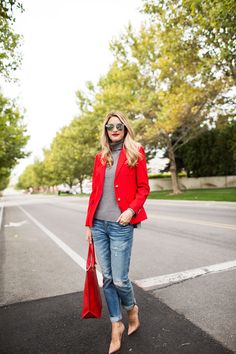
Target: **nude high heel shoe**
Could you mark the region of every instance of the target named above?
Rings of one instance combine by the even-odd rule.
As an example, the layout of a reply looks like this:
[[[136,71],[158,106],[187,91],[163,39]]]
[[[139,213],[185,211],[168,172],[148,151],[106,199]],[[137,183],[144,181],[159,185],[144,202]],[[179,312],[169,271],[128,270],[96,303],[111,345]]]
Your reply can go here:
[[[124,332],[125,328],[124,324],[120,321],[119,321],[112,324],[112,333],[110,345],[109,350],[109,354],[115,353],[116,352],[120,350],[121,346],[122,337]]]
[[[132,309],[128,311],[128,318],[129,324],[128,331],[128,335],[130,335],[137,331],[140,326],[140,323],[138,315],[139,309],[136,303]]]

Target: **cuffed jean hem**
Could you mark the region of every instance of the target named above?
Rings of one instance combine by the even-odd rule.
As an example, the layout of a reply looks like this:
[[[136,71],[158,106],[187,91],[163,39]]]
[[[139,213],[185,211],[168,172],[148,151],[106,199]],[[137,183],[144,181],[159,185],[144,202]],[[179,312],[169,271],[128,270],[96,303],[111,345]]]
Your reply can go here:
[[[128,310],[134,309],[132,308],[136,305],[136,301],[133,301],[135,302],[131,305],[129,306],[123,306],[125,310],[130,311]]]
[[[122,316],[118,316],[116,317],[110,317],[110,320],[112,323],[120,321],[122,318]]]

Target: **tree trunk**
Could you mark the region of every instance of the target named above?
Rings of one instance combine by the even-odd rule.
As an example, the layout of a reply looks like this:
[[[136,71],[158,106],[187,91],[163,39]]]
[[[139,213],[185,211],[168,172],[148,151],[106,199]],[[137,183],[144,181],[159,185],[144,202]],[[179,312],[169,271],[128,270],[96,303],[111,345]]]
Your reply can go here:
[[[83,180],[79,180],[79,182],[81,194],[83,193],[83,184],[82,186]]]
[[[168,152],[168,156],[170,160],[170,166],[171,178],[172,182],[173,194],[178,194],[182,193],[178,181],[176,165],[175,156],[174,151],[172,146],[171,141],[168,135],[166,135],[167,145]]]

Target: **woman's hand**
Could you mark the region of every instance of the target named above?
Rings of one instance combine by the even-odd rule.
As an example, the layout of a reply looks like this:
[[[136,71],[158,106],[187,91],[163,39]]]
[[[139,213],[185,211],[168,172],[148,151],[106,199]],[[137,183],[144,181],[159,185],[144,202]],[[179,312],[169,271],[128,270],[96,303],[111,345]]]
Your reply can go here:
[[[119,217],[116,221],[117,222],[118,222],[122,225],[127,225],[130,221],[134,214],[132,210],[130,209],[128,209],[124,211]]]
[[[92,243],[92,232],[90,228],[91,227],[86,227],[86,240],[90,243]]]

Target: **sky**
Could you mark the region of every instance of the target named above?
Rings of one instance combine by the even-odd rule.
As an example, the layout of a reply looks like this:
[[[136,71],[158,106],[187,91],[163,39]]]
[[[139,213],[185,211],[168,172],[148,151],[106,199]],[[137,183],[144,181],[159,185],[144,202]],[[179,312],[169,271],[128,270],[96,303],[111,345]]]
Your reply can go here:
[[[12,174],[12,182],[22,173],[26,166],[34,161],[35,157],[43,159],[43,148],[49,147],[56,134],[63,126],[68,125],[74,116],[78,115],[75,92],[79,89],[84,89],[87,81],[97,82],[100,76],[106,73],[114,58],[109,49],[109,44],[113,37],[118,37],[124,30],[130,21],[137,30],[146,17],[138,11],[142,6],[142,0],[69,0],[65,1],[59,0],[22,0],[25,12],[16,14],[15,31],[23,36],[22,48],[23,60],[21,68],[17,73],[19,83],[3,84],[3,92],[6,96],[17,99],[18,104],[25,110],[24,121],[28,128],[28,133],[31,137],[25,151],[31,151],[31,156],[19,162]]]

